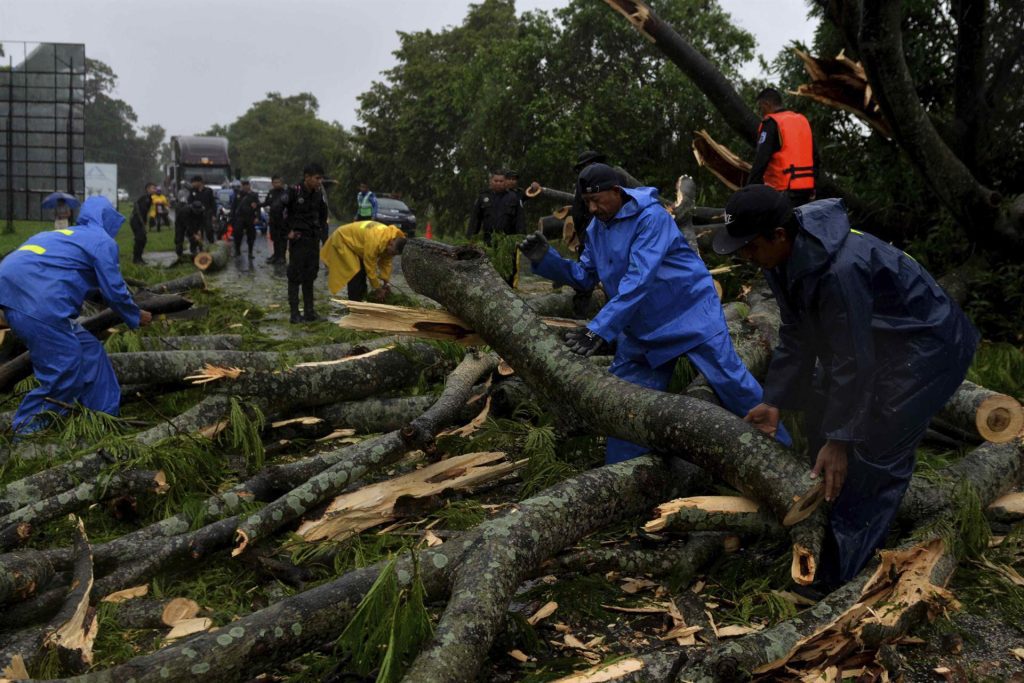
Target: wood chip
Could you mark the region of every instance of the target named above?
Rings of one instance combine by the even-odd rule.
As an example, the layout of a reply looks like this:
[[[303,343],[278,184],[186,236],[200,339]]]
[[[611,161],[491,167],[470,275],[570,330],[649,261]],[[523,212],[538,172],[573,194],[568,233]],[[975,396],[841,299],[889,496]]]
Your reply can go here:
[[[667,607],[658,607],[654,606],[646,607],[624,607],[613,605],[603,604],[600,606],[607,610],[619,612],[638,614],[659,614],[668,612]]]
[[[148,594],[149,588],[149,584],[143,584],[111,593],[101,599],[101,602],[105,602],[117,604],[135,598],[144,596]]]
[[[194,375],[184,377],[185,380],[192,380],[192,384],[199,385],[208,383],[227,378],[230,379],[236,379],[245,371],[236,367],[221,367],[206,363],[201,371]]]
[[[664,635],[658,638],[661,640],[684,639],[693,635],[704,629],[700,626],[682,626],[680,627],[674,628]]]
[[[567,646],[574,649],[583,650],[587,649],[584,643],[570,633],[568,633],[563,636],[563,641],[565,644]]]
[[[187,598],[179,597],[169,601],[165,606],[160,619],[168,626],[173,627],[179,623],[186,620],[193,619],[198,613],[201,607],[194,601]]]
[[[430,530],[426,530],[423,537],[426,543],[427,547],[435,547],[443,544],[444,541]]]
[[[577,673],[558,679],[552,683],[606,683],[618,680],[630,674],[641,671],[644,666],[643,661],[635,657],[604,665],[599,665],[585,671]]]
[[[177,622],[165,637],[165,644],[177,639],[198,633],[210,630],[214,625],[212,619],[205,617],[187,619]]]
[[[730,625],[717,628],[717,634],[719,638],[736,637],[742,636],[762,630],[763,627],[735,625]]]
[[[660,585],[655,582],[645,579],[628,578],[619,589],[629,594],[634,594],[642,590],[650,588],[654,588]]]
[[[1011,649],[1011,653],[1020,661],[1024,661],[1024,647],[1018,648]]]
[[[22,680],[26,680],[31,678],[21,654],[14,654],[8,665],[1,672],[5,678],[15,681]]]
[[[484,407],[478,415],[467,424],[461,427],[446,430],[439,433],[438,436],[453,436],[466,437],[480,430],[485,423],[488,417],[491,405],[491,398],[489,395],[485,401]]]
[[[533,626],[550,616],[558,609],[558,602],[550,601],[537,610],[532,616],[527,619],[528,623]]]
[[[271,423],[271,428],[276,429],[286,426],[296,424],[304,426],[309,426],[322,423],[324,419],[311,416],[306,416],[276,421]],[[354,430],[351,431],[354,435]]]
[[[521,663],[525,663],[529,661],[529,657],[521,651],[516,648],[508,653],[511,657]]]

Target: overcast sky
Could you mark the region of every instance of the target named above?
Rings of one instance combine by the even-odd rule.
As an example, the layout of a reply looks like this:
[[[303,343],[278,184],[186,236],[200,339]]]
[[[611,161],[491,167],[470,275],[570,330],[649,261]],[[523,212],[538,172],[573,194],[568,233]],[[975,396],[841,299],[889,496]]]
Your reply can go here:
[[[0,0],[0,42],[21,41],[85,43],[87,56],[108,63],[119,77],[115,95],[130,104],[138,115],[140,125],[161,124],[170,135],[203,132],[215,123],[229,124],[271,90],[287,96],[308,90],[319,99],[321,117],[350,127],[356,123],[357,98],[382,71],[394,65],[393,51],[400,45],[395,31],[411,32],[460,24],[470,3],[466,0],[253,0],[244,2],[205,0],[174,0],[170,2],[145,2],[138,0]],[[813,30],[804,0],[719,0],[739,25],[756,35],[759,53],[771,58],[790,40],[811,41]],[[554,9],[568,0],[516,0],[517,10]],[[755,62],[743,70],[750,76],[759,72]]]

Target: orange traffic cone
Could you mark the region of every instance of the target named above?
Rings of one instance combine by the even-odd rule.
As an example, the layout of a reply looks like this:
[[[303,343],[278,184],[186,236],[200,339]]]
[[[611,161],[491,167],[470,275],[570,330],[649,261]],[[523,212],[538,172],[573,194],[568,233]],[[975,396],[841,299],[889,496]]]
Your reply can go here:
[[[426,228],[425,234],[425,238],[429,240],[433,239],[433,235],[431,223],[429,222],[428,221]]]

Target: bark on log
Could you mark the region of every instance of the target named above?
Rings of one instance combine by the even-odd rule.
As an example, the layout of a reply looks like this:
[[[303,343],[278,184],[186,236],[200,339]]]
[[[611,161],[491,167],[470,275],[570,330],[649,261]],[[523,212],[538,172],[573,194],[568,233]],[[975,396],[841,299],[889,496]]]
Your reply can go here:
[[[358,401],[346,401],[318,407],[313,411],[314,415],[323,419],[334,427],[355,429],[357,433],[375,433],[392,431],[400,428],[420,415],[434,403],[434,397],[429,395],[392,398],[369,398]],[[472,407],[459,418],[472,419]],[[479,412],[479,406],[475,406],[476,412]]]
[[[410,450],[419,449],[430,452],[436,433],[451,422],[468,400],[476,383],[496,368],[498,361],[494,354],[479,355],[472,353],[466,356],[449,378],[445,390],[432,407],[421,416],[401,429],[355,445],[348,450],[345,458],[266,506],[239,525],[237,532],[239,544],[232,554],[237,555],[250,545],[332,497],[373,469],[389,464]]]
[[[596,432],[643,444],[662,452],[685,452],[688,459],[747,495],[762,501],[788,526],[808,516],[821,501],[821,483],[810,478],[806,467],[778,444],[719,407],[686,397],[648,390],[599,371],[567,350],[559,338],[544,327],[527,305],[508,288],[478,250],[410,240],[403,255],[403,270],[410,285],[419,293],[431,297],[471,324],[529,384],[538,389],[550,402],[569,404]]]
[[[198,253],[193,259],[193,263],[200,271],[212,273],[223,269],[226,265],[229,259],[229,249],[227,245],[221,242],[215,242],[207,245],[207,249]]]
[[[722,552],[725,534],[716,532],[690,534],[685,542],[652,549],[640,548],[606,547],[586,549],[557,557],[543,566],[543,571],[573,571],[583,573],[602,574],[608,571],[617,571],[631,575],[670,576],[683,585],[704,566],[710,563]]]
[[[532,183],[525,191],[525,195],[529,198],[541,197],[555,201],[561,204],[572,204],[574,201],[574,194],[541,186],[536,183]]]
[[[645,523],[644,530],[651,533],[666,531],[688,532],[697,531],[719,531],[748,536],[778,536],[786,533],[778,520],[765,511],[754,501],[748,498],[732,496],[696,496],[662,503],[656,510],[657,517]]]
[[[983,440],[995,443],[1004,443],[1012,440],[1018,436],[1024,428],[1024,409],[1014,398],[985,388],[969,381],[964,381],[937,417],[972,434],[976,434]]]
[[[1007,524],[1016,524],[1024,519],[1024,493],[1017,492],[1003,495],[994,500],[986,509],[985,513],[990,520]]]
[[[526,298],[527,304],[537,315],[573,319],[589,319],[594,317],[600,310],[607,300],[603,290],[596,288],[580,310],[576,310],[574,303],[574,297],[576,293],[572,288],[565,287],[549,294]]]
[[[200,607],[195,601],[185,598],[175,598],[168,600],[162,600],[142,598],[136,598],[119,603],[113,617],[116,622],[123,628],[142,629],[165,629],[173,626],[181,620],[193,618],[199,613]]]
[[[206,280],[202,273],[193,273],[175,279],[159,283],[143,286],[140,290],[152,294],[179,294],[187,291],[196,290],[206,290]]]
[[[6,549],[24,542],[29,536],[25,527],[33,527],[102,500],[135,493],[150,492],[161,493],[167,489],[166,477],[162,471],[130,470],[115,474],[101,481],[86,481],[72,489],[44,499],[0,517],[0,549]]]
[[[90,480],[103,469],[116,461],[116,457],[102,450],[95,452],[76,459],[50,468],[5,485],[0,496],[0,515],[5,515],[34,502],[74,488],[79,482]]]
[[[665,468],[653,456],[641,458],[589,471],[550,489],[543,495],[522,503],[517,512],[485,525],[477,539],[455,569],[449,602],[435,631],[433,642],[419,654],[406,676],[408,683],[475,680],[477,671],[492,643],[515,589],[540,562],[599,527],[640,511],[634,504],[675,486],[685,490],[701,475],[696,468],[686,467],[673,477],[664,477]],[[595,517],[587,510],[601,510]]]

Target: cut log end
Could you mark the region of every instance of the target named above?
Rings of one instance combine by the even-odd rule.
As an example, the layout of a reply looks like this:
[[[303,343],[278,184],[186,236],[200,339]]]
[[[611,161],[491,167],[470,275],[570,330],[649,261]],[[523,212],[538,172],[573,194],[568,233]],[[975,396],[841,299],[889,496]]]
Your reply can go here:
[[[180,597],[170,600],[165,606],[161,615],[161,620],[166,626],[173,627],[181,621],[192,619],[198,614],[200,607],[195,601],[187,598]]]
[[[978,408],[976,416],[976,427],[980,435],[987,441],[995,443],[1003,443],[1011,441],[1024,427],[1024,410],[1018,402],[1010,396],[995,394],[984,400]]]
[[[823,483],[816,483],[813,487],[795,500],[782,521],[783,526],[789,527],[809,517],[824,499],[824,487]]]
[[[194,257],[193,262],[196,267],[201,271],[205,271],[208,270],[213,262],[213,258],[211,254],[207,252],[200,252]]]
[[[249,543],[249,538],[247,533],[240,529],[236,531],[237,546],[232,550],[231,557],[237,557],[245,551]]]
[[[794,544],[792,552],[791,577],[796,584],[803,585],[809,585],[813,582],[816,572],[816,563],[814,551],[799,544]]]

